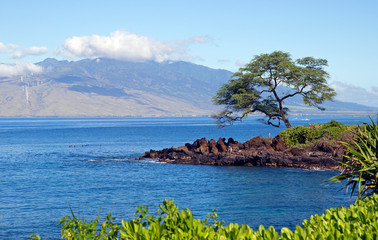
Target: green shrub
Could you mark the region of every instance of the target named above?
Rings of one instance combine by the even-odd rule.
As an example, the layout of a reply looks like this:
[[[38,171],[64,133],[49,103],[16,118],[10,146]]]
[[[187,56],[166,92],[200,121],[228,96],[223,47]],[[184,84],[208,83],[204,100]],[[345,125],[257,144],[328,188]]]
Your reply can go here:
[[[65,217],[61,220],[62,228],[62,238],[67,239],[162,239],[241,239],[248,239],[285,240],[291,239],[296,240],[303,239],[378,239],[378,196],[375,195],[364,200],[359,201],[347,208],[343,207],[326,210],[324,214],[311,216],[309,220],[304,220],[302,226],[296,226],[294,232],[287,228],[282,228],[279,234],[273,226],[266,228],[262,226],[255,230],[244,224],[240,226],[237,224],[231,223],[225,226],[224,223],[217,221],[217,215],[215,211],[210,214],[202,221],[198,219],[194,219],[193,215],[189,209],[180,209],[173,202],[173,200],[166,200],[160,205],[156,216],[148,214],[148,208],[143,206],[139,207],[136,213],[137,217],[130,221],[122,221],[121,225],[114,224],[111,215],[107,216],[105,221],[97,228],[98,218],[94,221],[87,223],[83,219],[79,220],[73,215],[72,217]],[[32,235],[31,239],[40,239],[39,235]]]
[[[324,124],[312,124],[311,127],[297,126],[283,130],[280,134],[283,138],[286,145],[290,147],[298,146],[302,146],[313,142],[318,140],[322,138],[326,138],[330,140],[337,140],[343,134],[347,131],[348,127],[343,124],[333,120],[328,123]]]
[[[340,175],[335,176],[330,180],[337,183],[342,181],[347,180],[347,184],[343,188],[350,187],[352,196],[356,189],[358,190],[357,199],[366,197],[378,193],[378,112],[377,114],[377,124],[370,117],[370,123],[363,123],[362,127],[357,128],[352,132],[355,137],[351,142],[342,142],[346,148],[346,154],[342,163],[346,167]]]
[[[298,225],[293,236],[299,234],[298,237],[292,239],[301,239],[300,235],[307,236],[307,239],[378,239],[378,215],[376,214],[378,210],[378,196],[375,195],[363,201],[364,200],[357,201],[356,204],[352,205],[348,208],[344,207],[326,210],[324,214],[320,216],[319,215],[311,216],[309,220],[304,220],[302,230]]]

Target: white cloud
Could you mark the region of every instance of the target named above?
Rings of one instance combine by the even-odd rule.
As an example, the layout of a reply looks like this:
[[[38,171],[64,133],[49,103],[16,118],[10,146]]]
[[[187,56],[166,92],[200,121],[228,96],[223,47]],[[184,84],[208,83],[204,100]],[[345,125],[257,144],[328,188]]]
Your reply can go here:
[[[7,51],[7,47],[5,45],[5,43],[4,45],[1,41],[0,44],[0,53],[3,52]]]
[[[218,61],[217,62],[221,64],[229,63],[232,62],[228,59],[218,59]]]
[[[9,77],[23,75],[35,73],[39,73],[43,70],[41,66],[36,65],[30,62],[25,63],[23,62],[18,62],[14,64],[0,64],[0,77]]]
[[[235,63],[236,66],[239,67],[244,67],[247,63],[241,60],[237,60]]]
[[[0,53],[6,52],[10,52],[15,50],[19,47],[17,45],[13,44],[3,44],[5,43],[0,42]]]
[[[188,45],[198,43],[205,43],[209,41],[210,41],[209,37],[199,36],[194,36],[192,37],[191,37],[187,39],[183,40],[179,40],[175,41],[175,44],[178,45]]]
[[[335,81],[330,84],[330,85],[333,89],[334,88],[337,94],[336,99],[341,101],[352,102],[374,107],[378,106],[378,87],[373,87],[370,91],[364,88],[350,84],[344,83],[339,81]]]
[[[47,47],[39,47],[33,46],[35,47],[26,48],[21,51],[14,52],[10,57],[14,59],[19,59],[29,55],[41,55],[47,53],[48,51]]]
[[[97,35],[87,36],[76,36],[66,39],[63,46],[68,54],[57,51],[57,53],[67,56],[72,55],[76,57],[83,57],[90,58],[105,57],[115,59],[135,61],[154,60],[159,62],[167,60],[180,60],[190,58],[190,57],[186,52],[185,47],[189,44],[207,42],[206,38],[202,37],[193,37],[186,40],[182,40],[171,43],[165,43],[154,40],[144,36],[139,36],[135,34],[124,31],[115,31],[110,34],[110,36],[101,36]]]
[[[13,51],[19,48],[18,47],[18,46],[14,44],[7,44],[8,51]]]

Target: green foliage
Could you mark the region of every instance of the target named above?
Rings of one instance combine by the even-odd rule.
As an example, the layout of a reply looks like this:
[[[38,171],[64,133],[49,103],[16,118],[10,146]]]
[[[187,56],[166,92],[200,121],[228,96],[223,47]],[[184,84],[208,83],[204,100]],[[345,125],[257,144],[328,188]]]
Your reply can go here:
[[[303,229],[300,229],[298,225],[294,235],[301,233],[302,236],[307,236],[307,239],[378,239],[378,215],[376,214],[378,210],[378,196],[373,196],[363,201],[359,201],[347,208],[343,207],[326,210],[322,216],[317,215],[311,216],[309,220],[304,220],[303,225]],[[294,239],[304,239],[299,237]]]
[[[225,109],[215,116],[220,126],[227,124],[231,124],[233,121],[240,120],[255,112],[263,113],[268,119],[266,124],[279,127],[282,120],[288,129],[291,127],[287,115],[288,109],[283,106],[286,99],[297,95],[302,97],[303,102],[308,105],[324,110],[320,105],[326,100],[332,100],[336,94],[334,90],[327,85],[328,73],[323,69],[327,64],[327,60],[307,57],[293,61],[288,53],[277,51],[268,54],[262,54],[254,57],[251,62],[234,74],[232,78],[228,83],[224,84],[213,99],[216,104],[225,105]],[[286,87],[284,92],[281,87]]]
[[[112,217],[110,212],[106,217],[104,222],[102,222],[100,226],[98,226],[101,209],[95,220],[91,220],[88,223],[84,217],[80,218],[77,218],[71,209],[72,216],[66,216],[61,219],[59,223],[61,225],[63,225],[61,229],[61,237],[68,240],[75,239],[106,239],[104,240],[115,239],[119,234],[120,226],[114,223],[115,218]]]
[[[62,228],[62,238],[67,239],[131,239],[135,240],[150,239],[184,239],[213,240],[227,239],[272,240],[337,239],[378,239],[378,196],[375,195],[364,200],[359,201],[347,208],[343,207],[326,210],[324,214],[311,216],[309,220],[304,220],[302,226],[296,226],[295,231],[286,228],[282,228],[279,234],[273,226],[266,228],[262,226],[255,230],[244,224],[240,226],[237,224],[231,223],[225,226],[224,223],[217,221],[217,215],[215,211],[210,214],[202,221],[198,219],[194,219],[193,215],[189,209],[180,209],[173,202],[173,200],[165,200],[160,206],[156,216],[148,215],[148,208],[143,206],[139,207],[136,213],[137,217],[130,221],[126,221],[122,220],[121,226],[113,223],[114,218],[108,215],[104,223],[96,229],[98,222],[98,216],[95,221],[87,223],[84,219],[78,220],[74,215],[72,217],[65,217],[61,220]],[[40,239],[39,235],[33,235],[31,239]]]
[[[143,206],[138,208],[136,214],[140,214],[137,218],[130,221],[126,221],[122,220],[122,228],[120,234],[120,239],[213,239],[216,234],[216,231],[223,227],[223,223],[216,220],[217,215],[214,210],[211,215],[208,215],[204,221],[198,219],[194,219],[192,212],[188,209],[184,210],[184,209],[179,210],[178,206],[174,205],[173,200],[164,200],[163,204],[160,204],[157,212],[158,216],[147,215],[148,213],[148,208]],[[212,219],[212,224],[208,224],[210,219]]]
[[[353,132],[355,139],[350,142],[342,142],[346,148],[346,154],[342,163],[346,167],[341,174],[333,177],[330,181],[339,182],[346,180],[347,182],[344,188],[351,187],[351,195],[358,189],[357,200],[378,193],[378,112],[377,114],[377,124],[370,117],[370,123],[363,123],[362,127],[356,128]]]
[[[312,124],[311,127],[297,126],[281,131],[280,135],[282,136],[286,145],[290,147],[299,146],[311,143],[320,139],[325,138],[329,140],[336,140],[342,136],[348,129],[348,126],[345,125],[336,121],[332,120],[331,122],[324,124]]]

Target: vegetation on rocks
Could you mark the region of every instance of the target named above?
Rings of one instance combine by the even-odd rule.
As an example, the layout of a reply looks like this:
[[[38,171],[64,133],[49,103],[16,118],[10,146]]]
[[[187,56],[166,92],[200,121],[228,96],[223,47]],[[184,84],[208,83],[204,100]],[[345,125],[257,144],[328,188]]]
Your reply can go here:
[[[327,140],[331,143],[336,144],[344,136],[348,134],[350,129],[356,128],[355,126],[345,125],[334,120],[333,120],[328,123],[324,124],[313,124],[309,126],[297,126],[283,130],[280,134],[283,138],[285,143],[288,147],[299,147],[297,146],[303,147],[320,140],[323,139]]]
[[[298,126],[284,130],[280,134],[273,138],[254,137],[243,143],[238,142],[231,138],[227,140],[219,137],[218,141],[212,139],[208,141],[204,138],[198,139],[192,143],[186,143],[185,146],[167,148],[162,150],[151,150],[139,159],[150,158],[157,159],[161,162],[180,164],[223,165],[252,166],[283,167],[297,167],[310,169],[315,168],[339,169],[344,153],[344,147],[339,141],[350,141],[354,135],[348,130],[357,128],[356,126],[346,125],[340,123],[335,120],[325,124],[314,124],[308,127],[302,126]]]

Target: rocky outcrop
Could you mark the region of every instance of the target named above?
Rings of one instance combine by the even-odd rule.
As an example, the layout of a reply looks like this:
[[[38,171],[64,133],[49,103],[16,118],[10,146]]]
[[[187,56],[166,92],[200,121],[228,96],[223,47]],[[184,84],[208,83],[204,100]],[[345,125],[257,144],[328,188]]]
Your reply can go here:
[[[319,142],[310,149],[296,148],[287,148],[284,143],[282,137],[279,135],[271,140],[259,137],[255,137],[243,143],[240,143],[231,138],[228,139],[220,138],[216,141],[212,139],[208,141],[204,138],[198,139],[191,144],[187,143],[183,146],[164,149],[159,151],[151,150],[144,155],[141,159],[148,158],[154,158],[161,162],[180,164],[220,165],[225,166],[235,165],[240,166],[255,166],[278,167],[295,167],[312,169],[315,168],[339,169],[339,163],[342,159],[343,151],[342,145],[338,148],[332,147],[326,142]]]

